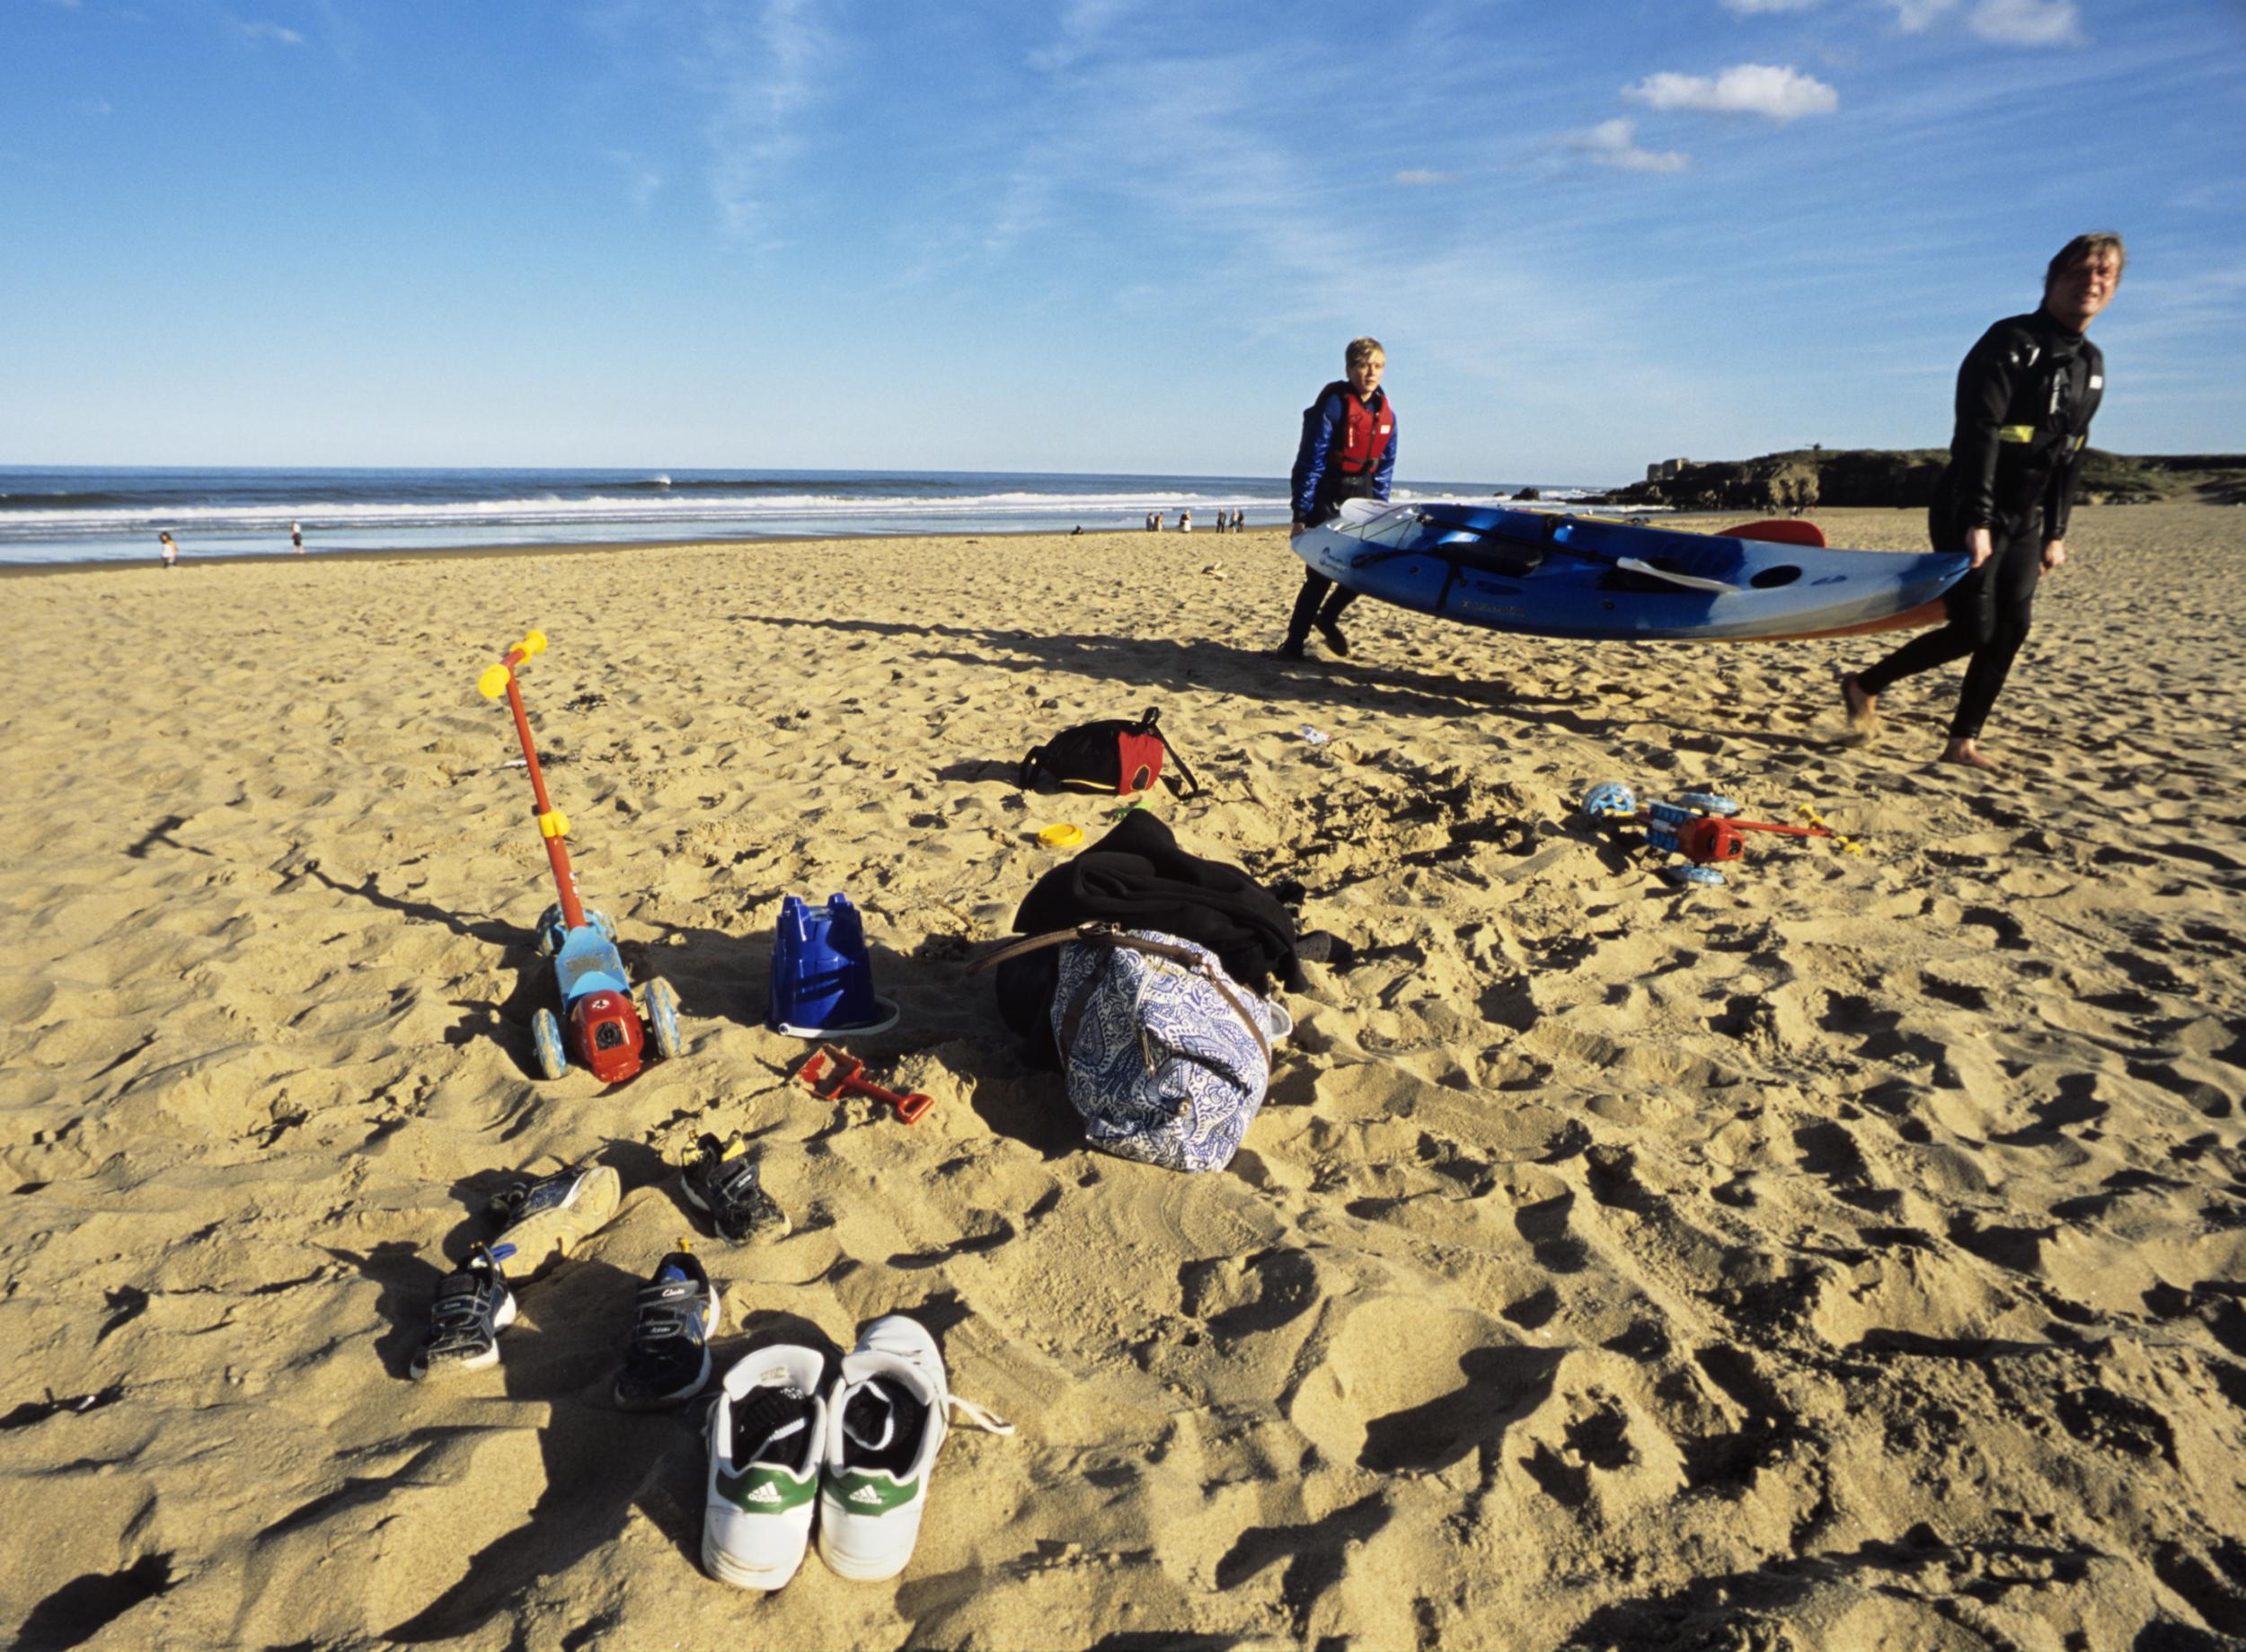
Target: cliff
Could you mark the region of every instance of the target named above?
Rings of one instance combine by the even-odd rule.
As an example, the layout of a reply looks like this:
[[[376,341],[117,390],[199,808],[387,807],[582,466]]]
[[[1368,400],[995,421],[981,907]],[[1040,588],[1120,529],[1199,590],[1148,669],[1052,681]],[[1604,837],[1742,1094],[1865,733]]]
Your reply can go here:
[[[1815,507],[1924,508],[1948,456],[1946,450],[1829,450],[1814,447],[1739,461],[1683,462],[1674,474],[1616,490],[1599,502],[1624,505],[1668,505],[1682,509],[1797,509]],[[2132,456],[2090,449],[2078,478],[2078,500],[2092,503],[2130,503],[2195,499],[2207,503],[2246,504],[2246,455]]]

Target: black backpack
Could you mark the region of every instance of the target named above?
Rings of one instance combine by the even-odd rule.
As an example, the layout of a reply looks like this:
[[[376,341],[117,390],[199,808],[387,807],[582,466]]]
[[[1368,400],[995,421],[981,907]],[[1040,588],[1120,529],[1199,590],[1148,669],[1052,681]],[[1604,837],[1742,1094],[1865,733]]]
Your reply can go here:
[[[1032,788],[1040,771],[1066,783],[1088,786],[1126,796],[1149,788],[1162,776],[1165,754],[1175,762],[1178,773],[1169,781],[1172,791],[1180,795],[1200,791],[1198,782],[1157,727],[1158,709],[1150,707],[1139,720],[1101,720],[1067,729],[1029,752],[1019,765],[1018,782],[1024,791]]]

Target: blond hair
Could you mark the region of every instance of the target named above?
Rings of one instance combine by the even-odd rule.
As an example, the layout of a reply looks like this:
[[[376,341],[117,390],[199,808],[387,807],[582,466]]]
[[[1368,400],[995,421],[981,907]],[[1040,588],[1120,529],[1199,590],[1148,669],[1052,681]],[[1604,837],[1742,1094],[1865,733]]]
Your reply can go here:
[[[1385,354],[1384,348],[1378,340],[1368,336],[1354,339],[1347,347],[1345,352],[1345,367],[1353,367],[1375,355],[1380,356],[1384,363]]]
[[[2110,252],[2115,261],[2115,278],[2118,279],[2127,261],[2127,254],[2122,236],[2118,232],[2101,231],[2078,234],[2067,243],[2051,261],[2047,269],[2046,293],[2059,277],[2078,263],[2091,260]]]

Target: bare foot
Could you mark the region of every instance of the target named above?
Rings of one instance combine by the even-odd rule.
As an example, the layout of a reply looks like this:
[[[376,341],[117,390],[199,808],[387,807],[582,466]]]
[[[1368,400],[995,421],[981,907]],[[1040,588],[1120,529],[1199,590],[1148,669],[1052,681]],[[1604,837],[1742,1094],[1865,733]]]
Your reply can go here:
[[[1958,739],[1953,738],[1946,745],[1940,760],[1994,772],[1999,766],[1978,750],[1976,742],[1972,738]]]
[[[1869,735],[1878,728],[1877,696],[1867,693],[1861,686],[1858,676],[1852,673],[1843,676],[1841,685],[1848,721],[1851,730],[1860,735]]]

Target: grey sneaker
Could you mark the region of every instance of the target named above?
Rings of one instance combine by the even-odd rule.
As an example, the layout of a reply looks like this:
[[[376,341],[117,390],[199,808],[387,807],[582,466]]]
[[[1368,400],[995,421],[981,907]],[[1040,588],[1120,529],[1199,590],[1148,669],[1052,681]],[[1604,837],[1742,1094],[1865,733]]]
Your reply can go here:
[[[507,1188],[491,1201],[491,1213],[505,1225],[489,1252],[509,1281],[527,1280],[553,1261],[567,1256],[584,1239],[614,1217],[621,1199],[621,1179],[614,1168],[596,1163]]]

